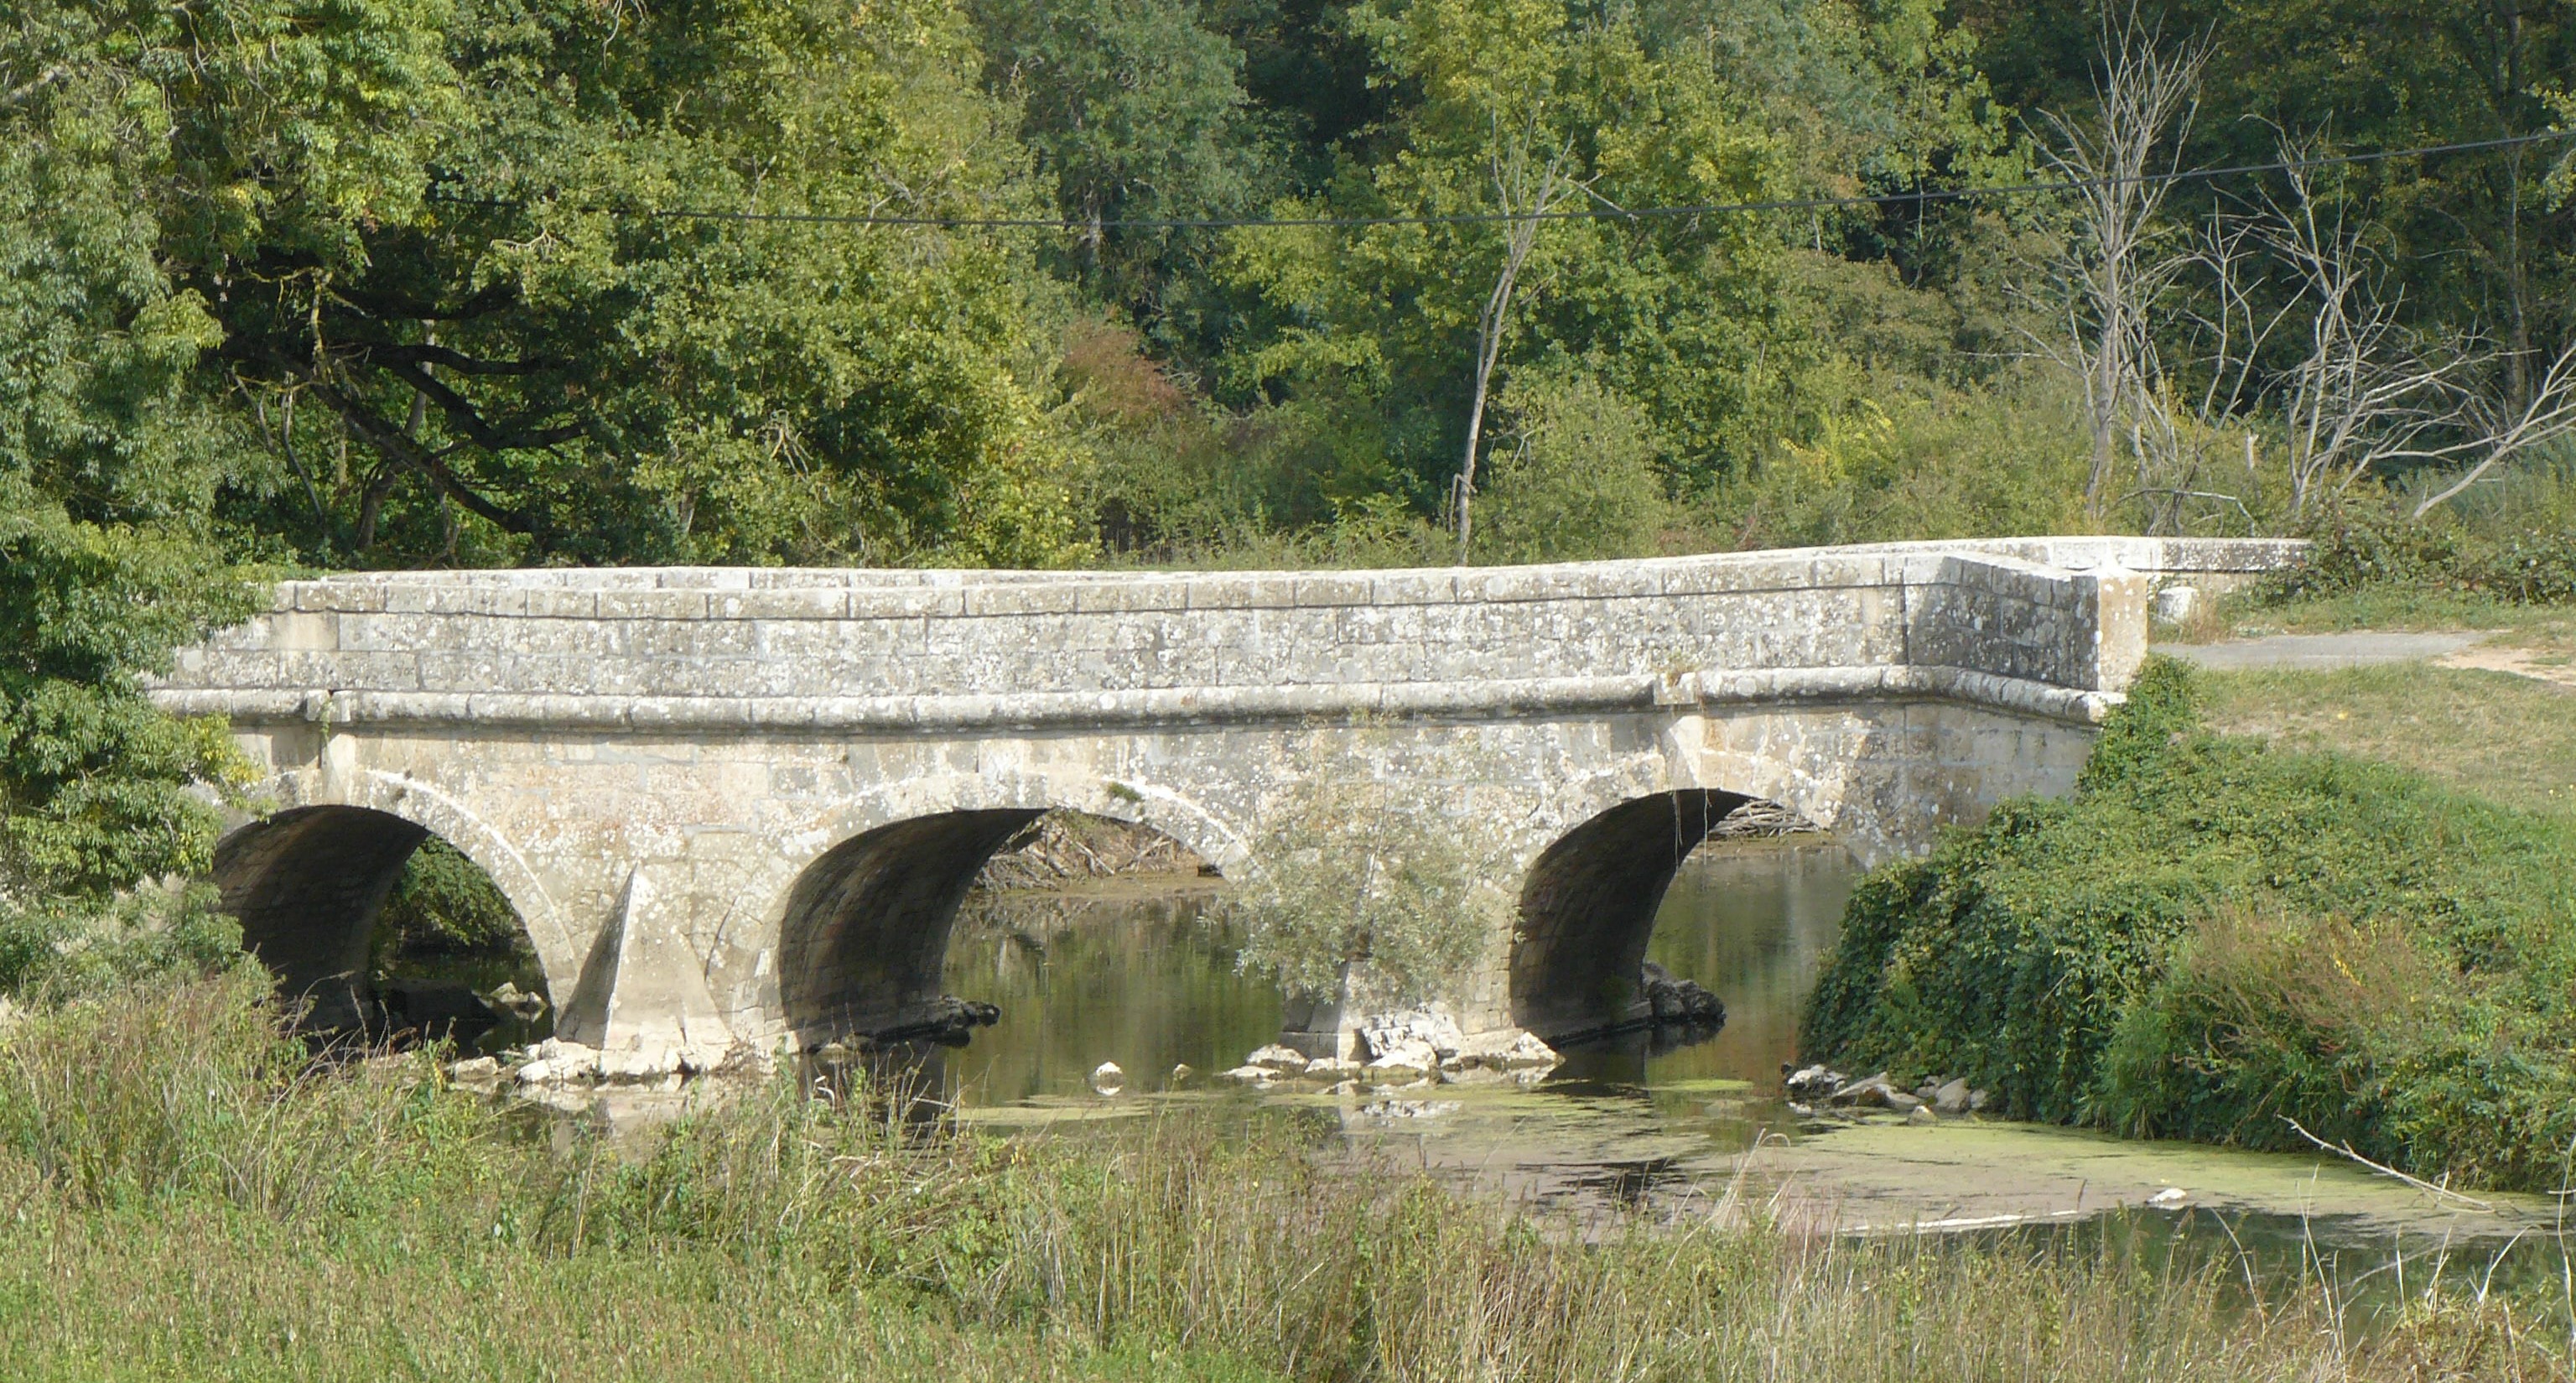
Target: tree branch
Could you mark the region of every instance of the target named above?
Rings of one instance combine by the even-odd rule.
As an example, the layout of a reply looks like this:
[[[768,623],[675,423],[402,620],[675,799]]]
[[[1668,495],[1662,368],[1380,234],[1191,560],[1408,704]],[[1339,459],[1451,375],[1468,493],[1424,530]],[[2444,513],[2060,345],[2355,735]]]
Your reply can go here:
[[[372,364],[416,364],[435,365],[467,374],[491,376],[528,376],[563,367],[569,362],[554,360],[491,360],[468,355],[433,343],[392,343],[344,342],[337,348],[349,357]]]
[[[580,423],[529,431],[504,429],[487,422],[468,399],[430,374],[423,364],[416,361],[370,362],[438,406],[449,425],[486,450],[542,449],[580,438],[586,430]]]
[[[441,306],[345,286],[334,286],[330,296],[365,316],[381,320],[432,321],[460,321],[489,315],[519,304],[517,286],[503,281],[487,285],[455,306]]]
[[[439,457],[419,447],[399,429],[387,425],[358,400],[328,384],[316,384],[314,390],[360,438],[383,455],[423,475],[458,504],[506,530],[536,539],[542,547],[547,541],[546,526],[538,516],[505,507],[468,488]]]

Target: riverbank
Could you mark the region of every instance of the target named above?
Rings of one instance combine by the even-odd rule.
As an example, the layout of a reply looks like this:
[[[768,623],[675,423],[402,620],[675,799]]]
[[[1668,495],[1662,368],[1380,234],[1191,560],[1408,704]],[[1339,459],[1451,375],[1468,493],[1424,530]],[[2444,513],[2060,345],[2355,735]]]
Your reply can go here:
[[[1948,1072],[1993,1089],[2011,1117],[2260,1148],[2300,1148],[2320,1139],[2435,1181],[2537,1191],[2562,1187],[2576,1132],[2576,1067],[2567,1055],[2576,1026],[2576,905],[2564,888],[2576,868],[2576,830],[2558,813],[2519,810],[2442,788],[2422,775],[2333,754],[2298,753],[2205,729],[2197,676],[2174,662],[2151,662],[2108,726],[2072,799],[2011,804],[1926,858],[1880,871],[1858,889],[1802,1030],[1809,1054],[1859,1069]]]
[[[0,1373],[28,1379],[578,1376],[800,1378],[2117,1378],[2561,1376],[2563,1329],[2533,1302],[2440,1289],[2371,1324],[2311,1280],[2265,1285],[2254,1302],[2229,1262],[2163,1259],[2105,1242],[1813,1238],[1777,1231],[1638,1224],[1582,1235],[1541,1214],[1461,1195],[1389,1159],[1364,1176],[1316,1157],[1315,1134],[1276,1110],[1148,1119],[1033,1139],[903,1127],[779,1087],[622,1145],[536,1136],[507,1108],[447,1087],[425,1056],[310,1069],[253,1000],[255,981],[227,980],[111,999],[19,1024],[0,1049],[0,1312]]]

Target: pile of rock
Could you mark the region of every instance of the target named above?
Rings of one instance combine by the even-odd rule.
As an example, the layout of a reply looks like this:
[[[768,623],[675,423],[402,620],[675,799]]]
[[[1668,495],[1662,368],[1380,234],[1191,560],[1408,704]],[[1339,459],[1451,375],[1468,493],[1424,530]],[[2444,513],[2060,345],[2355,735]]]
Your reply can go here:
[[[1462,1032],[1444,1005],[1433,1006],[1371,1015],[1356,1027],[1357,1059],[1311,1058],[1282,1045],[1270,1044],[1252,1053],[1241,1066],[1221,1073],[1222,1078],[1263,1089],[1293,1080],[1322,1085],[1337,1094],[1368,1087],[1537,1081],[1560,1061],[1556,1053],[1541,1040],[1517,1027],[1469,1035]]]
[[[447,1067],[448,1076],[462,1085],[660,1084],[674,1089],[684,1077],[761,1066],[762,1058],[744,1043],[724,1048],[671,1044],[609,1052],[551,1037],[521,1051],[456,1061]]]
[[[1721,1027],[1725,1021],[1725,1009],[1718,996],[1694,981],[1675,977],[1658,964],[1650,961],[1642,964],[1640,971],[1640,990],[1650,1006],[1653,1020],[1658,1023],[1684,1023],[1709,1027]]]
[[[1901,1114],[1913,1123],[1933,1123],[1942,1118],[1980,1112],[1988,1105],[1989,1093],[1982,1089],[1971,1089],[1963,1079],[1932,1077],[1909,1092],[1898,1087],[1884,1071],[1855,1080],[1819,1064],[1793,1069],[1784,1064],[1784,1084],[1792,1112],[1802,1117],[1856,1110],[1882,1109]]]

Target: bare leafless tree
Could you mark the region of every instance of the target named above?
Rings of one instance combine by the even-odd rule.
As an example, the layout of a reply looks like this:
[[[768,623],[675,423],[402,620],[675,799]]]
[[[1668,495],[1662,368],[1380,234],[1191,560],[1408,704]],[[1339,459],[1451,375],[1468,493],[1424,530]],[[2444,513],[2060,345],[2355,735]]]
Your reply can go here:
[[[2409,324],[2397,282],[2342,199],[2326,195],[2311,179],[2322,148],[2284,136],[2279,146],[2287,190],[2256,195],[2249,210],[2212,214],[2197,232],[2165,214],[2169,175],[2195,115],[2206,44],[2170,48],[2135,9],[2104,12],[2094,112],[2081,119],[2050,115],[2046,158],[2074,195],[2074,226],[2053,267],[2057,332],[2033,342],[2082,382],[2092,450],[2086,498],[2097,517],[2114,501],[2140,500],[2149,532],[2180,531],[2191,504],[2226,506],[2250,526],[2265,451],[2278,457],[2293,518],[2402,463],[2460,468],[2414,508],[2418,518],[2471,486],[2508,458],[2576,430],[2576,342],[2539,368],[2534,352],[2498,345],[2478,331],[2424,331]],[[2109,486],[2124,444],[2136,470],[2134,489],[2115,496]],[[2167,364],[2159,351],[2188,345],[2190,358]],[[2244,473],[2234,484],[2221,473],[2241,453]]]
[[[2093,113],[2083,118],[2047,114],[2046,162],[2075,192],[2076,228],[2060,264],[2062,336],[2039,344],[2082,379],[2092,443],[2086,501],[2100,513],[2123,434],[2141,427],[2140,414],[2162,390],[2153,329],[2161,305],[2192,261],[2172,245],[2179,233],[2161,216],[2184,141],[2198,108],[2200,78],[2210,50],[2205,42],[2169,50],[2157,25],[2142,18],[2133,6],[2124,11],[2104,9]]]
[[[2281,433],[2294,518],[2393,462],[2427,457],[2427,447],[2462,423],[2460,379],[2474,364],[2476,354],[2467,341],[2430,339],[2408,329],[2401,318],[2402,294],[2341,203],[2321,198],[2299,161],[2317,151],[2284,140],[2280,146],[2288,183],[2287,197],[2264,196],[2257,211],[2242,223],[2288,280],[2275,319],[2294,318],[2304,328],[2303,351],[2271,378],[2265,391]],[[2251,372],[2259,339],[2243,343],[2238,373]],[[2219,265],[2222,285],[2231,276]]]
[[[2423,498],[2411,513],[2418,519],[2482,481],[2494,467],[2525,451],[2576,432],[2576,341],[2569,341],[2535,377],[2526,363],[2536,353],[2497,353],[2512,363],[2522,363],[2521,378],[2529,394],[2518,404],[2512,403],[2512,388],[2488,388],[2469,392],[2463,412],[2471,424],[2460,441],[2434,451],[2435,458],[2463,465],[2450,483]]]
[[[2280,145],[2287,195],[2261,197],[2254,212],[2216,220],[2203,254],[2218,301],[2246,326],[2216,333],[2208,370],[2232,383],[2210,400],[2229,415],[2278,427],[2294,518],[2347,491],[2365,478],[2405,463],[2464,467],[2450,484],[2420,501],[2413,513],[2420,518],[2513,455],[2576,429],[2576,346],[2535,373],[2514,351],[2473,332],[2428,332],[2407,326],[2400,289],[2340,201],[2319,193],[2307,168],[2321,150],[2285,138]],[[2287,322],[2303,333],[2299,351],[2257,366],[2265,341]],[[2248,268],[2259,259],[2286,280],[2271,288],[2268,318],[2251,306],[2261,293]]]
[[[1508,319],[1521,273],[1535,248],[1543,220],[1562,203],[1589,190],[1566,174],[1573,147],[1566,141],[1534,168],[1536,129],[1526,129],[1515,138],[1498,138],[1491,168],[1499,208],[1508,219],[1504,262],[1479,320],[1466,439],[1453,497],[1458,539],[1458,563],[1468,562],[1473,527],[1472,510],[1482,430],[1492,376],[1506,337]]]

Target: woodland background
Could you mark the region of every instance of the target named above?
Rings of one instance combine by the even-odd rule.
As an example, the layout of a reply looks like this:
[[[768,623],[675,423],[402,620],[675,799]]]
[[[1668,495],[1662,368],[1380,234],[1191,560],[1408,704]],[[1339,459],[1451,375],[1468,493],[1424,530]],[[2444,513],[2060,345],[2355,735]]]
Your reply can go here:
[[[0,28],[0,902],[98,908],[132,881],[201,864],[208,811],[184,786],[229,772],[221,734],[157,716],[133,680],[193,632],[254,608],[262,582],[293,570],[556,563],[1313,564],[1541,560],[2006,531],[2290,532],[2360,526],[2359,556],[2576,573],[2567,429],[2576,423],[2576,224],[2567,159],[2576,30],[2552,0],[2245,0],[2138,8],[1969,0],[313,0],[26,0]],[[2162,172],[2531,137],[2522,144],[2165,182]],[[1666,208],[1871,197],[1883,202],[1661,215]],[[2058,191],[1913,197],[2039,183]]]

